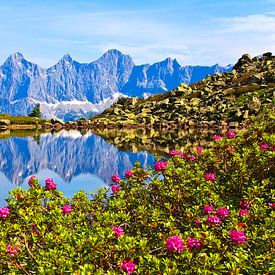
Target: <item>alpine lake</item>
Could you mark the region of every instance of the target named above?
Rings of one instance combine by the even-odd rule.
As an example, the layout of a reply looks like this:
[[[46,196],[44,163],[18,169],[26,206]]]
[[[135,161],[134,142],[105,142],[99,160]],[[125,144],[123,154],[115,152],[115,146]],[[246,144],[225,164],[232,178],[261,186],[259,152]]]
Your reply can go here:
[[[213,130],[195,129],[182,130],[178,129],[171,131],[148,129],[130,130],[116,129],[114,130],[88,130],[82,131],[74,130],[54,132],[53,131],[43,132],[35,130],[12,130],[0,131],[0,206],[6,205],[5,198],[9,196],[9,191],[19,186],[28,190],[28,180],[30,176],[35,175],[43,186],[46,178],[52,178],[57,185],[58,190],[63,192],[68,198],[72,198],[75,193],[82,190],[88,194],[97,192],[98,189],[103,187],[110,188],[112,183],[111,176],[116,173],[123,177],[127,169],[131,169],[138,160],[143,168],[153,166],[156,159],[169,157],[169,150],[174,149],[186,153],[194,153],[198,145],[204,148],[211,146],[213,142],[212,136],[220,131]]]

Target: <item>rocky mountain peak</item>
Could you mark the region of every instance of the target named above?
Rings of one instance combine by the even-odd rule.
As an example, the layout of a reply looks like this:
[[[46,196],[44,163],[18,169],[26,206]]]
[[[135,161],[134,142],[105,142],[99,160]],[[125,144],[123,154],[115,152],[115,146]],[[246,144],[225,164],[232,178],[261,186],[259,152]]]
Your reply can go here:
[[[24,57],[21,53],[17,52],[15,53],[10,55],[7,59],[4,64],[7,64],[5,65],[13,67],[18,65],[21,64],[22,61],[26,59]]]
[[[181,67],[179,63],[174,59],[168,58],[155,64],[149,65],[150,64],[136,66],[130,56],[126,55],[115,49],[111,49],[105,53],[102,57],[95,61],[90,63],[78,63],[68,54],[62,57],[57,64],[47,69],[44,69],[26,60],[21,53],[16,53],[10,56],[7,60],[0,68],[0,112],[5,112],[14,115],[24,115],[30,112],[35,104],[40,103],[42,112],[45,117],[51,117],[56,116],[68,120],[68,116],[75,118],[85,116],[90,117],[91,113],[97,113],[102,111],[113,103],[117,98],[119,94],[130,96],[146,97],[150,95],[164,92],[176,88],[181,82],[192,83],[199,81],[204,78],[206,74],[212,75],[217,72],[221,72],[225,71],[223,67],[217,69],[210,66],[193,70],[192,66],[186,67]],[[226,72],[232,69],[227,67]],[[56,107],[51,107],[54,102]],[[66,105],[61,102],[67,102]]]
[[[69,55],[71,54],[67,54],[65,55],[60,59],[59,63],[66,63],[67,62],[72,63],[73,60],[71,56]]]

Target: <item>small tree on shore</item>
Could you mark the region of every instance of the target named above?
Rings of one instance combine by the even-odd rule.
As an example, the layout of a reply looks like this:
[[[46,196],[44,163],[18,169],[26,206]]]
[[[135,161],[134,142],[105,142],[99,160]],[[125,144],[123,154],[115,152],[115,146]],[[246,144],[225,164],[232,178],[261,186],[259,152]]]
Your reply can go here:
[[[32,112],[27,116],[33,117],[42,118],[42,115],[40,109],[40,105],[39,103],[33,108]]]

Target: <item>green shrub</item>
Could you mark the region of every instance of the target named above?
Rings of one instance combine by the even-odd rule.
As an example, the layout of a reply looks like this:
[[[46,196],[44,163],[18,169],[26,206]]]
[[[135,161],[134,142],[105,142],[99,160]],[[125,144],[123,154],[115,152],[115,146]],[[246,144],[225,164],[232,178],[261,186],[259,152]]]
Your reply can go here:
[[[215,140],[215,144],[211,149],[199,148],[195,154],[171,151],[171,158],[159,160],[152,169],[143,170],[138,163],[121,179],[117,174],[112,177],[114,184],[111,190],[102,190],[90,198],[83,192],[77,193],[71,201],[57,191],[55,184],[50,179],[46,179],[46,187],[42,187],[35,178],[30,179],[30,190],[23,190],[19,187],[10,193],[11,197],[7,199],[9,209],[0,207],[0,270],[5,273],[80,274],[122,274],[127,267],[134,268],[129,263],[135,263],[135,272],[139,274],[271,274],[275,273],[274,262],[274,231],[275,225],[274,198],[275,167],[274,154],[274,113],[268,112],[259,117],[250,119],[251,128],[234,137],[234,133],[230,132],[220,140]]]

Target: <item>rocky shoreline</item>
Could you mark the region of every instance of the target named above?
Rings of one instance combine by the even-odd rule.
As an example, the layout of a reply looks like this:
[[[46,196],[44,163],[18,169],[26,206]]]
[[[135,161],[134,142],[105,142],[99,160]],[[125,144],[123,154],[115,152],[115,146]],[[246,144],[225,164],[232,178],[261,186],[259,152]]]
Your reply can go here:
[[[81,120],[70,122],[65,122],[58,120],[59,121],[54,120],[54,121],[43,124],[0,124],[0,130],[36,130],[34,129],[43,130],[53,130],[57,131],[62,130],[71,130],[92,129],[96,130],[109,129],[109,130],[116,129],[157,129],[155,130],[164,129],[168,130],[183,129],[191,129],[195,128],[210,129],[239,129],[243,128],[243,125],[237,122],[223,123],[222,124],[204,121],[200,124],[195,124],[191,122],[184,124],[177,124],[163,123],[155,124],[133,123],[125,124],[111,123],[94,123],[90,120]]]

